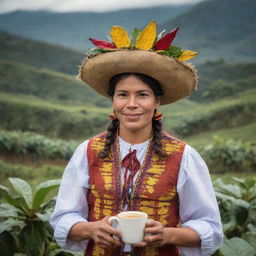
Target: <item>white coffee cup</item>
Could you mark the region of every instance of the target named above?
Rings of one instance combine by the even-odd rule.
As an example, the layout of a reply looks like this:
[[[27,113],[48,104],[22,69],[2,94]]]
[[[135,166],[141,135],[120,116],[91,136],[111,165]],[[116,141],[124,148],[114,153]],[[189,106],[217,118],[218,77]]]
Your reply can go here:
[[[109,218],[109,222],[111,225],[112,221],[117,221],[119,225],[119,229],[121,233],[122,237],[122,242],[130,244],[134,244],[142,242],[144,237],[144,232],[145,224],[147,221],[148,216],[146,213],[138,211],[127,211],[119,213],[117,216],[112,216]]]

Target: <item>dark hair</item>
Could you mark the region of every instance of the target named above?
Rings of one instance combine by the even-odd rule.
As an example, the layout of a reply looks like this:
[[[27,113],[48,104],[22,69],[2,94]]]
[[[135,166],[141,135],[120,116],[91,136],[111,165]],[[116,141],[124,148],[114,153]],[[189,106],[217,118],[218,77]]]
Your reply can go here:
[[[108,95],[112,97],[113,98],[115,91],[116,84],[123,79],[128,77],[130,76],[134,76],[138,78],[143,82],[149,86],[152,90],[155,96],[158,97],[162,96],[163,94],[162,88],[157,80],[149,76],[143,74],[137,73],[124,73],[113,76],[109,83]],[[168,155],[167,154],[163,148],[162,141],[161,142],[162,128],[162,121],[160,120],[156,120],[152,119],[153,138],[154,148],[154,152],[161,157],[165,157]],[[111,146],[114,142],[119,125],[119,121],[117,118],[116,120],[112,120],[107,129],[106,139],[104,147],[100,153],[99,152],[99,157],[104,158],[108,156],[110,151]]]

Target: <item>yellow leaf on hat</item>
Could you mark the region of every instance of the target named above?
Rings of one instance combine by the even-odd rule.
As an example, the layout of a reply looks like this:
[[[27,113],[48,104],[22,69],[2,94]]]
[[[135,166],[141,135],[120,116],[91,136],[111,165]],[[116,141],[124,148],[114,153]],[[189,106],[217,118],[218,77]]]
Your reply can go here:
[[[198,52],[193,51],[189,50],[184,50],[180,56],[178,58],[179,61],[185,61],[191,59],[197,55],[198,55]]]
[[[127,31],[123,28],[119,26],[112,26],[110,33],[110,34],[112,37],[112,39],[117,48],[121,48],[126,47],[126,48],[130,47],[130,39],[129,39]]]
[[[141,33],[139,37],[137,38],[135,46],[136,49],[149,50],[153,47],[154,42],[156,38],[156,23],[155,21],[151,21]]]

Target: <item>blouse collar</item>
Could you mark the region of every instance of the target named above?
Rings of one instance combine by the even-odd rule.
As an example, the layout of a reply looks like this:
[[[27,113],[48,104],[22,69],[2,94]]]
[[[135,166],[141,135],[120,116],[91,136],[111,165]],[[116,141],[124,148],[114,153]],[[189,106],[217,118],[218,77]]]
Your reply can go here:
[[[147,147],[147,146],[149,142],[149,140],[146,141],[142,143],[138,144],[131,144],[125,141],[119,136],[118,135],[119,144],[120,146],[125,148],[127,151],[137,149],[135,150],[139,151],[144,148]]]

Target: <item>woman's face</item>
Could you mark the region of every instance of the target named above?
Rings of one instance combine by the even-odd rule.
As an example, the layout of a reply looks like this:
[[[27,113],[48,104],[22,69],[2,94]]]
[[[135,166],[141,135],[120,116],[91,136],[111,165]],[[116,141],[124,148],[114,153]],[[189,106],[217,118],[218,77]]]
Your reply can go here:
[[[152,127],[152,119],[154,112],[160,105],[159,98],[155,96],[151,88],[135,76],[130,76],[121,80],[116,84],[115,91],[113,98],[113,108],[120,123],[120,127],[121,131],[126,131],[133,132],[144,131],[151,131]]]

